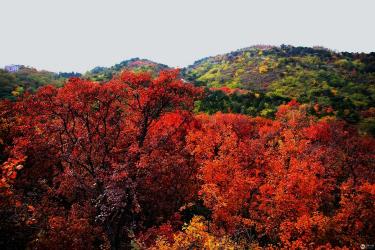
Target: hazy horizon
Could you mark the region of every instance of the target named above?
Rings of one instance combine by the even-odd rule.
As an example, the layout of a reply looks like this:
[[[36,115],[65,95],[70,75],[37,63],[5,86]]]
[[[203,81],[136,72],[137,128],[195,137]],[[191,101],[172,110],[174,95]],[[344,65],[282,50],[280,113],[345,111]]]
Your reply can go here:
[[[259,44],[278,46],[285,44],[296,46],[321,46],[337,51],[360,52],[375,52],[375,36],[371,30],[371,25],[375,23],[375,17],[372,13],[375,3],[370,0],[355,1],[341,0],[324,1],[320,0],[311,2],[296,0],[278,1],[274,0],[258,1],[234,0],[230,1],[196,0],[184,1],[168,0],[152,1],[148,0],[132,1],[69,0],[62,2],[43,0],[14,0],[0,3],[2,11],[0,17],[5,36],[0,41],[0,67],[11,64],[21,64],[52,71],[74,71],[82,73],[97,66],[109,66],[134,57],[144,58],[173,67],[184,67],[203,57],[212,56]]]

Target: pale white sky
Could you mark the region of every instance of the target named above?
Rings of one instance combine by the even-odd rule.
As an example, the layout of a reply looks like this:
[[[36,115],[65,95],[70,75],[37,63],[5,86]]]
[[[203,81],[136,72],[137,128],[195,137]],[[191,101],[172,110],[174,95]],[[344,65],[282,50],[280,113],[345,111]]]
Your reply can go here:
[[[23,64],[54,71],[73,71],[84,72],[96,66],[110,66],[123,60],[135,57],[146,58],[172,66],[183,67],[200,58],[223,53],[257,44],[268,44],[275,45],[286,44],[306,46],[320,45],[340,51],[367,52],[375,51],[375,0],[240,0],[58,0],[0,0],[0,67],[9,64]]]

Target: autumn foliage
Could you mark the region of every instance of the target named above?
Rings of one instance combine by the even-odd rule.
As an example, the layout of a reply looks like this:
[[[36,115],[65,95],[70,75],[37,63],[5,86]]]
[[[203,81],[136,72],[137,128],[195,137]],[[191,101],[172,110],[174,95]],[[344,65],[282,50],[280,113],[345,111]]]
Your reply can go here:
[[[15,102],[0,102],[0,217],[0,246],[4,249],[18,249],[28,247],[32,249],[225,249],[269,248],[302,249],[357,247],[362,243],[371,244],[375,237],[375,188],[374,179],[375,139],[358,135],[356,128],[333,118],[318,119],[308,115],[306,107],[294,101],[280,106],[274,120],[235,114],[193,114],[194,102],[202,96],[203,91],[179,79],[179,71],[163,71],[154,79],[150,74],[126,72],[106,83],[102,84],[72,77],[62,88],[47,86],[32,94],[27,94]]]

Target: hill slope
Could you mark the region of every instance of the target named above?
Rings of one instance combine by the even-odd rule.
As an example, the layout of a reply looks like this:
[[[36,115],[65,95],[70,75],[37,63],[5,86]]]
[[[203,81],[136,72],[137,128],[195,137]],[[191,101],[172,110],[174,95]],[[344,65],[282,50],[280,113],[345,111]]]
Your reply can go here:
[[[312,71],[320,71],[316,77],[326,78],[320,80],[332,80],[332,77],[341,78],[336,80],[361,81],[369,82],[374,80],[374,76],[370,74],[375,72],[375,53],[366,54],[364,53],[336,53],[327,49],[317,47],[313,48],[303,47],[296,47],[283,45],[279,47],[269,46],[255,46],[238,50],[226,54],[205,58],[197,61],[184,69],[184,74],[187,79],[195,82],[200,85],[211,87],[218,87],[227,86],[231,88],[240,88],[256,90],[267,90],[273,82],[302,73],[309,73]]]
[[[101,82],[110,80],[114,76],[119,73],[123,70],[140,71],[147,71],[151,72],[156,73],[164,69],[170,68],[166,65],[162,64],[151,61],[146,59],[133,58],[131,59],[123,61],[110,67],[97,67],[85,73],[84,77],[91,80]]]
[[[5,70],[0,69],[0,100],[5,98],[13,100],[22,93],[27,92],[33,92],[40,87],[46,85],[51,84],[57,86],[62,86],[67,78],[74,76],[81,76],[77,73],[57,73],[51,72],[44,70],[37,70],[34,68],[24,66],[20,66],[19,70],[15,72],[9,72]]]
[[[375,53],[339,53],[319,47],[310,48],[304,47],[283,46],[278,47],[261,45],[246,48],[225,54],[204,58],[181,70],[182,77],[198,86],[205,86],[207,94],[204,99],[196,103],[196,111],[214,113],[218,111],[240,113],[256,116],[273,117],[279,105],[294,99],[301,103],[307,104],[311,113],[320,117],[332,115],[342,118],[349,122],[359,124],[366,131],[372,131],[375,135]],[[73,73],[56,73],[45,71],[38,71],[32,68],[22,67],[18,72],[10,73],[0,69],[0,99],[4,98],[13,99],[18,95],[26,91],[33,91],[39,87],[47,84],[62,85],[68,77],[81,75]],[[97,67],[85,73],[82,77],[95,81],[102,82],[109,80],[123,70],[140,71],[148,71],[154,74],[170,67],[145,59],[134,58],[122,62],[110,67]]]
[[[211,89],[223,89],[227,92],[235,92],[225,96],[219,92],[211,91],[207,98],[197,107],[201,111],[212,113],[221,110],[255,115],[272,116],[280,103],[295,99],[299,102],[308,104],[322,115],[333,109],[336,115],[350,122],[355,123],[369,118],[374,123],[373,115],[375,104],[375,53],[338,53],[322,48],[295,47],[283,45],[279,47],[265,46],[256,46],[217,56],[201,59],[183,70],[184,77],[197,85],[206,86]],[[247,90],[245,94],[241,94],[234,89],[242,89]]]

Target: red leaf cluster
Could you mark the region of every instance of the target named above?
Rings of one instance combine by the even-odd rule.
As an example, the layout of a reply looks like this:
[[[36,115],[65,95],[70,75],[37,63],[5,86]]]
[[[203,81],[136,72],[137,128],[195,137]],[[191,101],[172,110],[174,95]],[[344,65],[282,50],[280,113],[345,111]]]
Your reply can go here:
[[[26,95],[16,102],[0,102],[0,161],[1,165],[0,180],[1,215],[0,244],[16,244],[17,248],[52,249],[128,249],[135,246],[146,248],[186,249],[197,247],[216,249],[220,246],[243,249],[255,246],[300,249],[356,247],[361,243],[370,244],[375,237],[374,182],[375,142],[373,138],[360,136],[355,129],[343,122],[332,118],[319,120],[306,114],[306,107],[294,101],[280,107],[274,120],[231,114],[193,114],[194,103],[203,91],[179,79],[179,71],[162,71],[156,79],[147,73],[124,72],[104,85],[73,77],[61,88],[47,86],[31,95]],[[17,235],[18,239],[12,241],[10,234]]]

